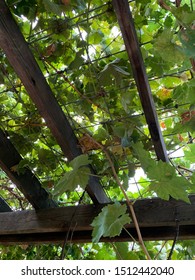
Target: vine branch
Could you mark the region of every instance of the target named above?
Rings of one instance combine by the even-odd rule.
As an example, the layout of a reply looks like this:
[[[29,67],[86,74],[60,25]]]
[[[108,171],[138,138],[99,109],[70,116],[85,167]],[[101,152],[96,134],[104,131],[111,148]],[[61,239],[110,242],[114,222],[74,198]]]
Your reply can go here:
[[[129,199],[124,189],[123,185],[120,180],[118,176],[115,168],[111,158],[106,148],[101,144],[94,139],[88,134],[87,134],[90,140],[94,141],[94,142],[104,153],[106,157],[109,162],[110,166],[112,170],[113,175],[123,194],[125,198],[131,214],[132,218],[133,221],[137,232],[138,238],[139,243],[143,250],[148,260],[151,260],[151,258],[145,246],[141,233],[139,225],[137,219],[134,209],[133,204]]]

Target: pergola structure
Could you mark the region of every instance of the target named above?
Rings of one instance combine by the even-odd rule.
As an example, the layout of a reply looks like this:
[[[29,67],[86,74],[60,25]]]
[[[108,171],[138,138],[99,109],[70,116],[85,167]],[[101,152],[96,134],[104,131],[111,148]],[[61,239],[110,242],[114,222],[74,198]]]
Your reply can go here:
[[[91,235],[92,229],[91,224],[93,220],[105,205],[112,203],[106,194],[97,176],[90,176],[86,191],[94,204],[86,205],[59,207],[50,197],[37,178],[27,167],[23,174],[15,173],[12,167],[19,165],[21,156],[11,142],[6,132],[0,130],[0,166],[10,179],[24,195],[34,208],[35,210],[13,211],[1,197],[0,200],[0,244],[15,244],[60,243],[65,240],[73,242],[91,242]],[[70,161],[83,153],[78,144],[78,140],[69,122],[53,94],[32,53],[4,0],[0,0],[0,45],[18,76],[24,85],[30,97],[59,145],[65,157]],[[179,239],[195,239],[195,196],[190,196],[191,204],[176,200],[164,201],[158,198],[136,200],[134,208],[141,232],[144,240],[166,240],[174,238],[179,224],[180,229],[179,234]],[[158,160],[168,162],[168,157],[159,124],[138,41],[133,21],[127,0],[112,0],[133,72],[148,127],[156,154]],[[120,235],[113,238],[102,238],[101,241],[129,241],[128,231],[136,240],[137,236],[135,225],[131,222]],[[90,165],[91,174],[95,174],[94,168]]]

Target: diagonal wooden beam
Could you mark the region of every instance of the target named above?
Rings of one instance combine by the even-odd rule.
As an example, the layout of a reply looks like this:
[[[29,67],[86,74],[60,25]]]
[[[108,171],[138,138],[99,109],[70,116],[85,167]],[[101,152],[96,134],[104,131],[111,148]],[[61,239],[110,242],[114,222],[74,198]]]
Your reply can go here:
[[[32,205],[36,209],[41,209],[46,208],[57,207],[57,205],[49,196],[49,195],[44,188],[42,188],[41,184],[34,174],[27,168],[19,175],[15,169],[19,163],[22,159],[22,158],[13,145],[5,133],[0,129],[0,166],[2,169],[23,194]],[[2,204],[1,200],[0,202],[1,206]]]
[[[151,136],[156,154],[158,159],[163,161],[168,162],[168,158],[164,141],[161,131],[154,103],[152,96],[151,91],[146,72],[142,56],[140,49],[133,20],[130,10],[128,0],[112,0],[113,5],[115,10],[126,48],[132,68],[139,94],[145,116]]]
[[[63,241],[79,243],[82,242],[91,242],[92,238],[92,228],[91,224],[93,220],[100,212],[105,205],[97,205],[95,208],[94,205],[81,205],[77,206],[62,207],[50,209],[46,209],[35,211],[20,211],[8,213],[0,213],[0,244],[49,243],[55,242],[58,243],[63,243]],[[195,239],[195,195],[188,196],[192,204],[188,204],[182,201],[171,200],[167,201],[158,198],[137,200],[134,204],[134,208],[144,240],[163,240],[174,239],[177,231],[178,239]],[[130,224],[125,225],[126,231],[122,231],[120,235],[113,238],[104,238],[100,241],[112,242],[113,241],[131,241],[131,235],[137,240],[137,236],[134,224],[130,222]]]
[[[39,111],[40,115],[44,118],[54,137],[55,137],[63,152],[69,161],[83,153],[80,148],[76,137],[67,119],[52,92],[32,53],[29,48],[24,38],[12,16],[4,0],[0,0],[0,46],[5,53],[10,63],[23,83],[29,95]],[[104,203],[109,201],[100,183],[98,178],[94,176],[90,176],[89,183],[86,189],[94,203]],[[90,168],[92,175],[95,173],[91,165]]]
[[[2,197],[0,195],[0,212],[12,212],[12,209],[10,207]]]

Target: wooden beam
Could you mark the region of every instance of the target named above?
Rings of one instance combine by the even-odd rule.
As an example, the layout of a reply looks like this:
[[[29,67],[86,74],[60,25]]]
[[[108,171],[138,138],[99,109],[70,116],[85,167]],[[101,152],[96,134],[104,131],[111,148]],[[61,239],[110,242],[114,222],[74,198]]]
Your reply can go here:
[[[4,0],[0,0],[0,46],[5,53],[10,63],[23,83],[29,95],[39,111],[40,114],[45,120],[52,133],[60,146],[64,154],[68,159],[69,161],[82,154],[78,141],[67,119],[52,92],[50,88],[24,38],[10,12]],[[86,189],[94,203],[105,203],[110,201],[106,195],[100,183],[98,178],[94,176],[90,176],[89,184]],[[95,173],[91,165],[90,167],[91,173]]]
[[[146,119],[153,143],[156,154],[158,159],[167,162],[168,158],[164,141],[162,135],[155,108],[154,102],[152,96],[151,91],[146,72],[140,48],[138,41],[134,24],[132,16],[130,10],[128,0],[112,0],[122,34],[131,65],[138,90],[143,109]]]
[[[41,185],[41,184],[34,174],[27,168],[25,168],[25,171],[20,174],[15,169],[22,159],[20,155],[12,144],[7,135],[0,129],[0,166],[2,169],[23,194],[32,205],[36,209],[40,209],[44,208],[57,207],[57,205],[49,196],[47,192]]]
[[[70,242],[91,242],[91,236],[92,230],[91,223],[105,205],[99,205],[95,207],[94,205],[78,205],[80,206],[64,207],[34,211],[24,211],[8,213],[0,213],[0,244],[45,243],[59,243],[66,239]],[[135,211],[142,234],[144,240],[161,240],[174,239],[179,224],[179,239],[195,239],[195,195],[189,197],[191,204],[175,200],[165,201],[158,198],[137,200],[134,204]],[[100,241],[131,241],[130,235],[126,231],[122,231],[121,235],[112,239],[108,238],[104,238]],[[124,226],[134,238],[137,238],[136,231],[133,223]]]
[[[0,212],[12,212],[12,211],[11,207],[7,204],[5,200],[0,196]]]
[[[92,229],[87,231],[75,232],[54,232],[48,234],[46,233],[19,234],[4,235],[0,235],[0,245],[18,245],[23,244],[27,245],[40,244],[54,244],[63,245],[65,240],[68,243],[91,243]],[[146,241],[169,240],[174,240],[176,233],[176,227],[159,227],[155,228],[145,227],[141,228],[143,240]],[[131,235],[136,240],[138,239],[136,230],[133,228],[129,228],[122,231],[120,235],[112,238],[104,237],[100,239],[100,242],[132,242]],[[195,235],[194,234],[195,230],[195,226],[180,226],[178,240],[191,240],[195,239]]]

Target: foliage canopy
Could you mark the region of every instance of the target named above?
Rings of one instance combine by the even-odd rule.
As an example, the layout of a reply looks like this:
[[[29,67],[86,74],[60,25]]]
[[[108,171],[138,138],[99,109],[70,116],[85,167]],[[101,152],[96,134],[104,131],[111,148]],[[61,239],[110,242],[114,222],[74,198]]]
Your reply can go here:
[[[111,1],[57,0],[6,0],[45,77],[74,130],[84,154],[68,163],[61,150],[28,95],[23,85],[12,69],[4,53],[0,49],[0,128],[8,132],[11,140],[23,158],[15,171],[21,173],[26,165],[34,172],[48,192],[53,196],[60,206],[92,202],[84,190],[89,178],[90,171],[86,164],[91,163],[94,167],[108,196],[115,202],[125,199],[113,173],[113,167],[129,199],[145,198],[158,196],[167,200],[171,197],[188,202],[188,194],[195,192],[194,160],[195,156],[194,132],[195,122],[195,54],[194,50],[195,40],[195,13],[192,1],[183,0],[178,8],[173,1],[162,2],[160,6],[156,0],[143,0],[129,1],[150,85],[169,157],[170,163],[157,162],[130,65],[116,17]],[[146,257],[138,245],[131,243],[72,245],[66,245],[66,259],[142,259]],[[98,241],[101,236],[109,236],[120,233],[122,226],[130,221],[121,205],[116,203],[113,208],[107,206],[94,221],[93,241]],[[61,246],[34,246],[0,247],[1,259],[58,259],[61,254]],[[0,195],[15,209],[31,209],[30,205],[1,170],[0,172]],[[152,258],[164,259],[168,257],[173,242],[147,242],[146,246]],[[193,259],[195,254],[194,241],[178,242],[172,255],[172,259]]]

